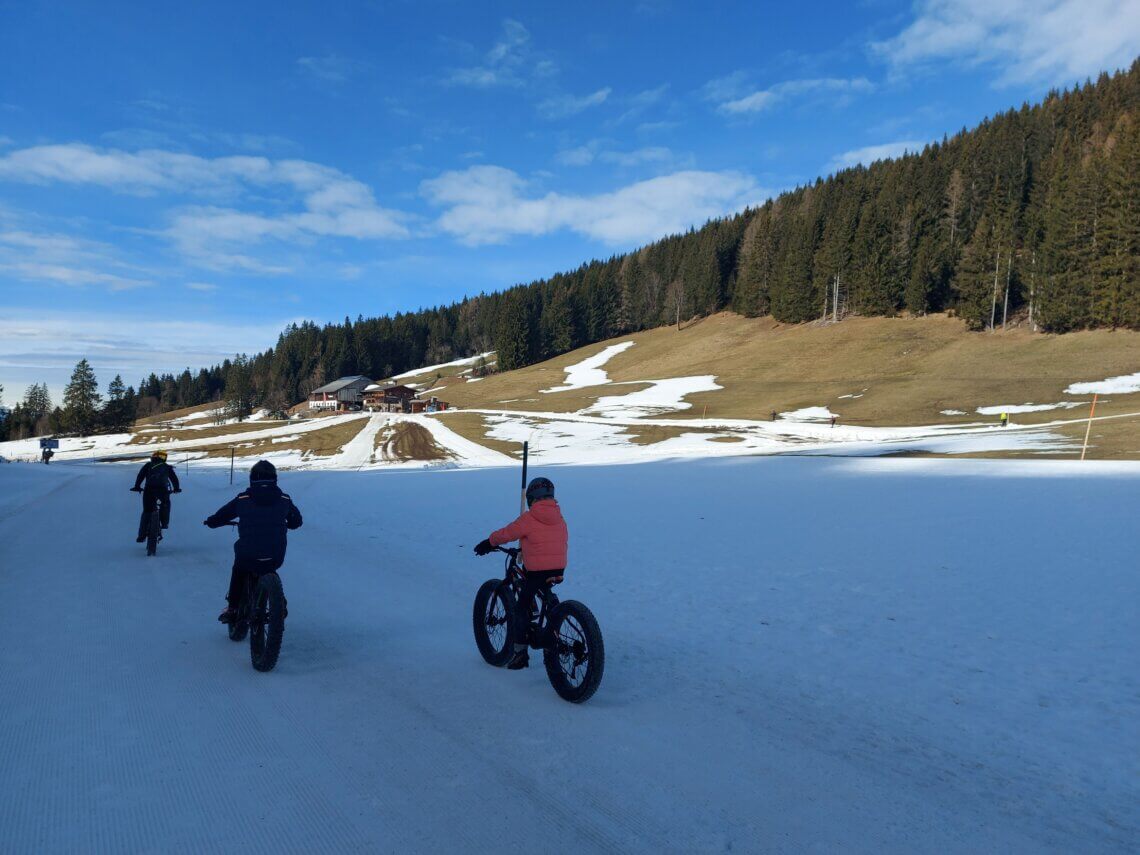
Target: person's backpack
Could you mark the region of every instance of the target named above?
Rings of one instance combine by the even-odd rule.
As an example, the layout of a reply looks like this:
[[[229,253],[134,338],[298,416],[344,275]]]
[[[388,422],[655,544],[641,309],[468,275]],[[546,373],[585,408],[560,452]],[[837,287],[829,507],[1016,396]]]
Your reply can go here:
[[[156,491],[160,491],[168,489],[169,485],[169,477],[167,473],[167,464],[164,462],[156,464],[152,464],[146,473],[145,486],[147,490]]]

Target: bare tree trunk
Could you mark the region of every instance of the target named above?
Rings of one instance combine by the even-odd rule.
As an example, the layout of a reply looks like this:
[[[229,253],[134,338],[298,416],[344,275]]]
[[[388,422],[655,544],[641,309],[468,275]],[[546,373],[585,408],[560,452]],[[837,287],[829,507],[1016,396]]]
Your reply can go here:
[[[1010,284],[1012,257],[1012,247],[1007,259],[1007,276],[1005,290],[1003,313],[1003,330],[1006,329],[1008,313],[1008,308]]]
[[[992,333],[995,329],[996,311],[996,304],[998,289],[998,279],[1000,263],[1000,247],[995,257],[995,265],[994,282],[991,307],[991,316],[989,328]]]
[[[1035,306],[1034,302],[1035,298],[1036,270],[1036,251],[1034,250],[1032,254],[1032,260],[1031,265],[1032,269],[1030,287],[1029,310],[1029,321],[1030,327],[1033,332],[1037,332],[1037,326],[1035,318]]]

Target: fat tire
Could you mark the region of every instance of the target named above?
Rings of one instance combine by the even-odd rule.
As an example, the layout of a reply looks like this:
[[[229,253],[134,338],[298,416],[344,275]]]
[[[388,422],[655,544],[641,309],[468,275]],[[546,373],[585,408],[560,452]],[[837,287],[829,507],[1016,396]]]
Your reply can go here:
[[[551,614],[547,625],[548,643],[544,650],[543,659],[549,681],[558,695],[570,703],[583,703],[593,696],[600,684],[604,672],[605,658],[604,644],[598,623],[590,609],[579,601],[567,600],[560,603]],[[582,629],[585,637],[588,657],[585,677],[578,686],[572,685],[565,673],[556,646],[561,625],[569,617],[574,618]]]
[[[507,664],[513,656],[514,636],[514,616],[515,606],[514,597],[509,585],[501,579],[489,579],[478,589],[473,606],[473,630],[477,646],[482,657],[490,666],[501,667]],[[505,620],[503,625],[505,632],[501,649],[496,647],[489,636],[487,622],[488,608],[496,600],[503,604]]]
[[[155,556],[157,551],[157,546],[161,531],[159,513],[157,509],[152,511],[148,514],[146,552],[147,556]]]
[[[261,575],[258,581],[252,597],[252,610],[249,622],[251,626],[250,641],[251,662],[255,670],[267,672],[273,669],[277,663],[282,643],[284,627],[284,597],[282,583],[276,572]]]

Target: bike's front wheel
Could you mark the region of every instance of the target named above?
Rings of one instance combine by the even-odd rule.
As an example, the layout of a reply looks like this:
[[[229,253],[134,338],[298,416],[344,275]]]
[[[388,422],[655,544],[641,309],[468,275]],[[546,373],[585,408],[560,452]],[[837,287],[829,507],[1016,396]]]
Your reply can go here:
[[[560,697],[572,703],[581,703],[593,696],[599,685],[604,671],[605,657],[604,644],[598,623],[589,608],[577,601],[568,600],[559,604],[551,614],[547,625],[548,642],[543,655],[545,668],[551,684]]]
[[[473,627],[476,643],[480,653],[487,663],[496,667],[505,666],[513,655],[514,631],[513,627],[514,597],[508,585],[501,579],[490,579],[481,586],[476,595],[473,608]]]
[[[253,607],[249,619],[251,658],[252,665],[256,670],[266,672],[274,668],[278,659],[283,638],[285,602],[281,580],[277,573],[273,572],[260,576],[253,594]]]

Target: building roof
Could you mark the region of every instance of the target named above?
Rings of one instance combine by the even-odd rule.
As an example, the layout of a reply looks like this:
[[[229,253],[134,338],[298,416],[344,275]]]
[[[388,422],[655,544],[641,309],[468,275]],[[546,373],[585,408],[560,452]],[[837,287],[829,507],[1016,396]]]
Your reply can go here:
[[[375,383],[373,383],[365,387],[364,391],[367,392],[381,390],[383,387]]]
[[[357,376],[343,377],[331,382],[312,391],[311,394],[330,394],[361,381],[368,383],[372,382],[366,377],[358,374]]]

